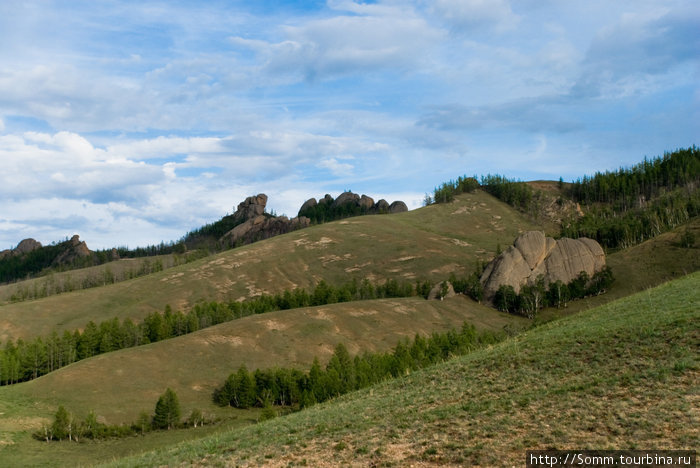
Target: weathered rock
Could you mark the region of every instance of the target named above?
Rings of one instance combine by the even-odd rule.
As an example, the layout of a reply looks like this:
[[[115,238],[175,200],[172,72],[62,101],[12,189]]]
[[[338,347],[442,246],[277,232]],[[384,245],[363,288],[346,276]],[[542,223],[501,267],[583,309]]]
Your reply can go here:
[[[249,197],[243,202],[238,205],[238,209],[232,217],[240,223],[221,237],[219,240],[230,245],[245,244],[287,233],[310,225],[310,219],[303,216],[290,219],[285,216],[276,217],[265,213],[267,198],[266,194],[258,194],[257,196]],[[304,204],[311,202],[316,203],[316,199],[311,199]]]
[[[380,199],[374,206],[374,207],[373,211],[377,213],[385,213],[389,212],[390,208],[390,206],[386,200],[382,199]]]
[[[268,199],[267,195],[261,193],[255,196],[249,197],[239,204],[236,211],[233,216],[236,221],[245,221],[264,214],[267,200]]]
[[[407,205],[402,201],[394,201],[389,207],[389,212],[393,214],[397,213],[406,212],[408,211]]]
[[[11,256],[22,255],[33,251],[38,249],[42,247],[42,244],[32,238],[22,240],[14,249],[7,249],[0,252],[0,259]]]
[[[367,211],[371,210],[374,204],[374,200],[370,197],[363,194],[360,198],[359,203],[360,207],[366,209]]]
[[[38,249],[42,247],[41,243],[32,238],[28,238],[21,241],[17,246],[12,252],[15,254],[24,254]]]
[[[481,278],[485,297],[491,300],[501,285],[511,285],[518,294],[521,287],[527,284],[534,284],[539,276],[543,277],[546,285],[558,281],[568,283],[584,271],[590,276],[601,270],[605,265],[605,255],[599,244],[594,240],[585,238],[575,239],[564,238],[557,240],[547,237],[541,232],[532,231],[521,234],[509,248],[491,262],[484,271]]]
[[[354,193],[350,192],[343,192],[337,197],[333,203],[333,206],[342,206],[348,204],[359,205],[360,200],[360,196]]]
[[[320,200],[319,199],[319,203],[325,203],[330,205],[333,204],[334,200],[334,198],[329,194],[325,194],[324,198]]]
[[[85,242],[80,240],[79,235],[74,235],[67,243],[67,248],[53,260],[53,263],[57,265],[72,263],[78,259],[90,256],[92,253]]]
[[[304,203],[299,210],[299,213],[301,213],[308,209],[315,207],[318,204],[316,199],[315,198],[311,198],[305,202]]]
[[[450,281],[446,282],[447,287],[447,291],[443,296],[442,291],[442,283],[436,284],[430,291],[428,295],[428,300],[441,300],[445,298],[448,298],[456,296],[456,294],[453,286]]]

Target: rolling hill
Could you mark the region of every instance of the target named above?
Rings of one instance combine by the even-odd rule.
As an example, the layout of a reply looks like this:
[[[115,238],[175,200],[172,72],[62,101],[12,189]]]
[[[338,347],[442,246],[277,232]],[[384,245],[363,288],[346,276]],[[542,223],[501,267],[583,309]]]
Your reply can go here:
[[[109,464],[115,466],[195,465],[200,466],[296,466],[380,465],[521,466],[527,449],[616,448],[695,449],[700,441],[698,399],[700,328],[700,273],[695,273],[656,288],[544,325],[494,346],[291,415]]]
[[[460,196],[454,204],[429,206],[410,212],[386,216],[380,215],[359,217],[315,226],[235,249],[143,277],[106,286],[67,293],[36,300],[3,305],[0,309],[0,340],[46,336],[53,331],[82,329],[90,320],[98,322],[116,317],[139,320],[152,311],[162,312],[167,303],[175,309],[187,309],[201,300],[238,300],[262,293],[273,293],[297,287],[310,288],[322,279],[332,284],[341,284],[354,277],[380,283],[389,278],[413,283],[418,279],[445,280],[451,272],[459,274],[472,272],[477,259],[486,260],[492,256],[498,245],[509,245],[520,231],[538,228],[533,223],[509,206],[482,192]]]
[[[609,293],[570,303],[568,308],[542,310],[542,321],[567,316],[496,347],[366,391],[273,422],[230,433],[225,431],[252,424],[258,417],[257,410],[235,410],[213,406],[211,392],[242,363],[253,369],[287,365],[307,370],[314,356],[326,361],[337,343],[345,343],[351,353],[388,350],[402,339],[460,326],[465,320],[481,329],[512,331],[527,328],[532,323],[460,297],[438,302],[412,298],[364,301],[267,313],[236,320],[180,337],[85,359],[32,381],[0,389],[0,459],[16,465],[87,465],[210,435],[215,438],[181,447],[179,454],[150,455],[126,465],[161,464],[171,456],[200,464],[221,463],[318,464],[322,457],[332,465],[357,459],[369,463],[493,463],[489,449],[512,458],[515,448],[531,447],[540,440],[581,442],[583,435],[555,425],[548,437],[524,418],[540,411],[552,418],[548,400],[567,414],[565,403],[584,408],[586,399],[620,393],[610,368],[617,363],[629,373],[642,372],[628,354],[616,352],[605,330],[620,330],[623,349],[639,349],[630,333],[647,318],[633,313],[669,315],[679,314],[679,327],[690,332],[681,338],[668,331],[669,322],[650,320],[647,329],[660,355],[659,366],[671,366],[669,377],[683,395],[688,395],[687,377],[697,378],[696,356],[686,353],[698,339],[686,322],[697,324],[697,273],[636,298],[607,303],[700,269],[698,249],[679,246],[685,228],[700,238],[700,218],[684,226],[607,257],[617,279]],[[137,320],[168,305],[184,311],[201,301],[239,300],[298,287],[310,288],[321,280],[338,285],[354,278],[381,283],[390,278],[413,283],[417,280],[443,281],[451,274],[471,274],[477,261],[490,259],[499,246],[506,247],[523,230],[552,228],[551,218],[537,223],[482,191],[457,195],[455,201],[390,216],[365,216],[314,226],[127,281],[0,306],[0,340],[46,336],[52,331],[81,329],[87,322],[129,317]],[[179,394],[185,416],[194,407],[223,422],[197,430],[179,430],[101,442],[43,444],[31,439],[31,433],[48,422],[60,403],[81,419],[92,409],[102,421],[112,424],[132,422],[142,410],[151,411],[158,397],[169,385]],[[563,377],[556,368],[579,365],[569,351],[583,345],[566,342],[573,332],[557,328],[573,326],[596,351],[583,357],[594,365],[609,361],[589,376],[583,367],[570,370],[583,384],[564,377],[560,386],[535,382],[534,371],[542,371],[545,381]],[[519,442],[506,447],[495,438],[508,427]],[[610,447],[627,438],[625,430],[611,425]],[[288,434],[288,451],[278,433],[299,425],[299,436]],[[342,413],[348,410],[373,414],[365,420],[348,419]],[[62,280],[103,270],[62,272]],[[661,399],[662,390],[655,380],[645,388]],[[697,440],[697,433],[680,432],[678,441]],[[597,406],[597,418],[607,421],[603,413],[618,406]],[[665,339],[680,343],[670,351],[657,341]],[[124,260],[96,268],[129,268]],[[492,401],[507,392],[510,404]],[[254,440],[257,434],[269,438],[270,446]],[[472,445],[447,440],[444,432],[457,441],[476,440]],[[677,412],[679,402],[662,403]],[[231,439],[243,448],[230,452]],[[14,287],[47,281],[42,277]],[[437,443],[423,438],[415,424]],[[464,414],[477,422],[464,425]],[[668,363],[672,353],[680,364]],[[335,421],[344,421],[345,429],[336,427]],[[653,428],[643,436],[652,441]],[[324,428],[319,435],[311,427]]]

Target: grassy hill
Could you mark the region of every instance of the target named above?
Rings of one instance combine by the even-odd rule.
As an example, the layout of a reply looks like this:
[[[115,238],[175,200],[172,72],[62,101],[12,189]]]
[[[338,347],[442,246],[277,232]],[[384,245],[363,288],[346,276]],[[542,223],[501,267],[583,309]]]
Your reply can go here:
[[[500,344],[384,384],[351,394],[302,412],[136,457],[117,461],[112,466],[198,465],[334,466],[346,464],[396,466],[415,464],[521,466],[527,449],[564,448],[621,449],[625,448],[696,449],[700,440],[698,401],[700,326],[700,272],[588,311],[544,325]]]
[[[457,297],[442,301],[427,301],[421,298],[391,299],[358,302],[276,312],[236,320],[170,340],[102,355],[76,363],[32,381],[8,387],[0,387],[0,457],[20,461],[30,457],[46,461],[52,456],[53,446],[30,440],[30,433],[50,421],[49,417],[61,403],[81,419],[91,410],[110,424],[135,421],[141,411],[151,412],[158,397],[169,386],[177,392],[185,415],[196,407],[208,415],[239,418],[239,424],[251,417],[247,411],[217,408],[211,401],[212,391],[243,363],[251,369],[286,366],[307,370],[315,356],[326,362],[339,342],[345,343],[352,354],[364,351],[386,351],[402,339],[460,327],[465,320],[481,329],[502,330],[506,324],[515,329],[528,325],[527,320],[499,312],[463,297]],[[131,438],[115,446],[119,449],[133,444],[143,449],[141,442]],[[81,446],[76,446],[67,458],[84,457]],[[42,459],[37,451],[45,454]]]
[[[454,203],[427,207],[401,214],[366,216],[316,226],[239,248],[143,277],[102,287],[73,292],[36,300],[0,306],[0,340],[45,336],[53,331],[72,330],[83,327],[90,320],[97,322],[115,317],[139,320],[152,311],[162,311],[167,303],[175,309],[187,309],[200,300],[237,300],[264,292],[271,293],[290,288],[312,286],[322,279],[334,284],[344,283],[353,277],[381,282],[388,278],[413,282],[417,279],[446,280],[450,273],[472,273],[476,259],[491,258],[499,245],[508,246],[520,231],[538,228],[509,206],[482,192],[459,196]]]

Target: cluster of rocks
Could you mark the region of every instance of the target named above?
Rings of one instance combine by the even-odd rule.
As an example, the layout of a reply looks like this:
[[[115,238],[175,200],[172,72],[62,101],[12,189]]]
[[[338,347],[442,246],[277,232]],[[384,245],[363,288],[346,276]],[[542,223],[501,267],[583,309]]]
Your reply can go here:
[[[54,259],[52,263],[57,265],[70,263],[79,258],[90,256],[92,253],[85,242],[80,240],[79,235],[75,235],[69,240],[58,245],[62,245],[66,248]],[[43,247],[41,243],[32,238],[22,240],[14,249],[4,250],[0,252],[0,259],[7,257],[24,255]]]
[[[41,243],[32,238],[22,240],[14,249],[9,249],[0,251],[0,259],[7,257],[12,256],[22,255],[33,251],[38,249],[42,247]]]
[[[74,235],[67,244],[67,248],[54,260],[54,263],[59,264],[63,264],[72,263],[74,260],[90,256],[92,253],[87,246],[86,242],[80,240],[79,235]]]
[[[239,204],[236,211],[232,216],[237,225],[221,237],[220,241],[231,245],[246,244],[265,239],[296,230],[310,225],[310,220],[303,216],[290,219],[285,216],[274,216],[264,213],[268,197],[264,194],[258,194],[247,198]]]
[[[316,198],[311,198],[304,203],[299,210],[299,214],[303,214],[307,209],[316,207],[319,204],[326,204],[332,207],[340,207],[348,205],[360,208],[365,214],[397,213],[409,211],[407,205],[402,201],[395,201],[390,204],[385,200],[381,199],[375,203],[374,199],[366,195],[359,195],[349,191],[341,193],[335,200],[331,195],[327,194],[321,199],[317,201]]]
[[[518,294],[522,286],[534,284],[538,277],[542,275],[546,285],[558,281],[567,284],[584,271],[590,276],[603,269],[606,263],[604,251],[596,241],[588,238],[571,239],[563,238],[556,240],[538,231],[529,231],[520,235],[511,246],[494,259],[484,271],[481,277],[485,298],[490,301],[502,285],[511,285]]]

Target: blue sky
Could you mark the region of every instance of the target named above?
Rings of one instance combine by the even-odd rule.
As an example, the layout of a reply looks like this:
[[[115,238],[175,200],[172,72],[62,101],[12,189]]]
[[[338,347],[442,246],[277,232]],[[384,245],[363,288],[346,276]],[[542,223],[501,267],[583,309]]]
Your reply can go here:
[[[229,213],[249,194],[267,193],[269,210],[293,216],[306,199],[349,190],[392,201],[401,198],[413,209],[437,184],[464,174],[498,173],[522,179],[573,179],[596,170],[614,169],[700,142],[700,5],[694,1],[425,0],[357,2],[349,0],[307,1],[263,1],[161,2],[139,1],[33,1],[0,3],[0,249],[12,247],[28,236],[45,243],[79,234],[91,248],[144,245],[178,239],[186,232]]]

